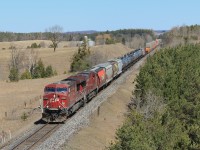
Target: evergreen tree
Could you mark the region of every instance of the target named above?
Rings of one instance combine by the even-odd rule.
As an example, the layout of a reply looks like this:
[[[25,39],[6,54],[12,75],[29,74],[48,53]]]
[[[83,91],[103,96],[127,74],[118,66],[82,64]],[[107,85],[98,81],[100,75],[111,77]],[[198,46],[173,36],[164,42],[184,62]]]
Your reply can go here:
[[[33,70],[32,74],[32,78],[44,78],[46,76],[45,73],[45,68],[43,63],[41,59],[37,62],[37,63]]]
[[[75,71],[80,71],[86,69],[90,67],[89,62],[87,59],[90,54],[90,50],[87,43],[86,39],[84,39],[83,43],[81,45],[78,49],[78,53],[75,53],[72,58],[72,62],[70,68],[70,69],[73,73]]]
[[[19,72],[17,68],[13,67],[10,69],[10,71],[9,78],[11,82],[15,82],[19,81]]]
[[[21,80],[26,79],[31,79],[32,78],[31,74],[28,70],[27,68],[26,71],[23,73],[22,74],[20,78]]]
[[[122,37],[122,44],[125,45],[125,41],[126,42],[124,37],[123,39]]]
[[[50,65],[46,67],[45,72],[45,77],[50,77],[54,75],[54,73],[51,65]]]

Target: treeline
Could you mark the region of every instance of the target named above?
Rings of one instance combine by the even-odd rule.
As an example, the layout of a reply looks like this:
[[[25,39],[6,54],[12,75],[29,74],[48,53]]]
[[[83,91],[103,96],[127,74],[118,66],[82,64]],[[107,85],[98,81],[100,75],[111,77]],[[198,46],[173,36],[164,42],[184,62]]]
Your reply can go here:
[[[105,32],[111,34],[116,37],[120,37],[124,35],[130,35],[132,37],[137,34],[141,36],[146,35],[144,34],[148,34],[153,37],[155,36],[153,30],[145,29],[124,29],[122,30],[121,28],[120,30],[112,31],[107,31]]]
[[[20,74],[20,70],[16,67],[14,67],[10,68],[10,71],[9,78],[11,82],[16,82],[20,80],[29,79],[45,78],[55,76],[53,75],[57,75],[57,72],[54,70],[53,69],[51,65],[49,65],[46,67],[45,68],[44,64],[41,59],[39,61],[38,59],[38,63],[37,61],[34,66],[32,66],[31,70],[26,69],[25,71]]]
[[[22,33],[6,32],[0,32],[0,42],[6,42],[17,41],[34,40],[46,40],[50,39],[48,37],[48,32],[43,32],[27,33]],[[62,40],[71,41],[78,41],[82,39],[83,39],[84,35],[78,34],[79,33],[75,34],[71,34],[61,33]]]
[[[165,46],[176,46],[180,44],[199,43],[198,42],[200,38],[200,25],[193,25],[189,26],[185,26],[177,27],[172,28],[169,32],[167,32],[160,36],[161,39],[162,37]]]
[[[154,34],[153,30],[141,29],[122,29],[124,30],[109,31],[97,33],[91,34],[93,35],[88,35],[91,39],[95,40],[96,44],[98,45],[118,43],[121,43],[125,45],[130,48],[135,48],[144,47],[145,45],[145,43],[149,42],[156,38],[155,34]]]
[[[46,40],[47,38],[46,39],[46,34],[41,32],[35,33],[22,33],[6,32],[0,32],[0,42],[5,42],[18,41],[33,40]]]
[[[174,48],[162,49],[153,56],[148,58],[147,62],[138,75],[136,81],[137,82],[135,91],[133,93],[133,97],[129,106],[129,113],[124,124],[117,132],[116,143],[110,145],[109,150],[121,150],[128,149],[126,150],[143,149],[153,150],[184,149],[200,149],[200,64],[200,45],[194,45],[178,46]]]
[[[110,31],[89,33],[75,33],[77,32],[71,33],[61,33],[60,36],[60,40],[67,41],[82,41],[84,40],[84,36],[88,36],[91,40],[95,41],[97,45],[120,43],[121,43],[128,46],[128,47],[133,48],[143,47],[146,42],[149,42],[156,38],[155,37],[153,30],[141,29],[120,29],[122,30]],[[49,40],[48,34],[50,34],[47,32],[42,32],[28,33],[24,33],[4,32],[0,32],[0,42],[22,41],[27,40]]]
[[[119,29],[121,30],[110,31],[108,30],[104,32],[98,32],[90,34],[87,35],[93,40],[95,40],[95,37],[100,34],[109,34],[117,39],[122,39],[120,38],[128,36],[130,37],[134,37],[135,35],[146,36],[144,35],[149,35],[154,38],[155,38],[155,35],[153,30],[147,29]]]

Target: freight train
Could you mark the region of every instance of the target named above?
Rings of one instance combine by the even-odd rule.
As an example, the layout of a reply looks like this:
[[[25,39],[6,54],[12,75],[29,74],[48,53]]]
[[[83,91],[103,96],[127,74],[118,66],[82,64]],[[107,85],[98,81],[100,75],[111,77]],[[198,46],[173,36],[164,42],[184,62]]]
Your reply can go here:
[[[148,47],[134,50],[126,54],[121,57],[113,59],[101,64],[94,66],[90,69],[79,73],[57,82],[46,85],[44,89],[43,101],[42,112],[42,120],[49,122],[61,122],[65,120],[70,116],[76,112],[79,108],[85,106],[87,102],[88,102],[94,97],[98,94],[98,92],[108,86],[112,81],[118,77],[131,66],[137,61],[154,49],[159,45],[159,40],[151,41],[151,44],[147,44]]]
[[[152,51],[154,49],[159,45],[161,44],[161,39],[155,39],[157,40],[146,43],[145,50],[146,53],[148,53]]]

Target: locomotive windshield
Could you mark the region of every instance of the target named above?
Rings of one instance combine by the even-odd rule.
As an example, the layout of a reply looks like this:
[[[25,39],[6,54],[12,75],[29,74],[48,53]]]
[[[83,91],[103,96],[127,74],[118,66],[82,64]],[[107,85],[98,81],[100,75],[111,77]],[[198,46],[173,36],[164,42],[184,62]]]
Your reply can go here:
[[[67,88],[58,88],[50,87],[46,87],[45,90],[45,92],[67,92]]]

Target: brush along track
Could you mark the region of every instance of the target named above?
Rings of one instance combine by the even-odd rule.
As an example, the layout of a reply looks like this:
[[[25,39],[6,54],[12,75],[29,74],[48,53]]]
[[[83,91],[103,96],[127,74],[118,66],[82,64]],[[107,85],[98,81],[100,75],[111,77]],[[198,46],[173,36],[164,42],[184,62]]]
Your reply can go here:
[[[35,132],[29,136],[13,147],[10,149],[15,150],[27,150],[32,149],[38,145],[39,145],[55,131],[62,125],[60,124],[46,124],[44,125]]]

